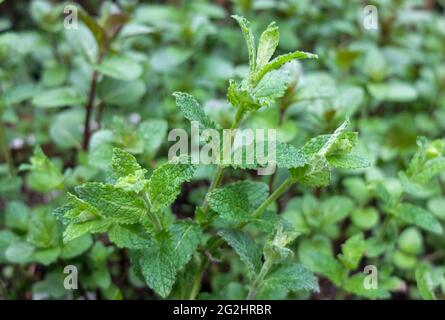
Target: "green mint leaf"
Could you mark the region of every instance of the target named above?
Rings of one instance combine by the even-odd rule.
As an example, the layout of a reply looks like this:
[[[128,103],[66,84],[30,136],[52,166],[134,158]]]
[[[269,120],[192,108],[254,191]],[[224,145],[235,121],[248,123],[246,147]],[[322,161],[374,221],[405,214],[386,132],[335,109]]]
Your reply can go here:
[[[426,210],[418,206],[407,203],[400,203],[395,211],[397,217],[404,221],[408,223],[413,224],[425,230],[438,234],[442,234],[443,230],[441,225],[439,221],[435,218],[433,214]]]
[[[237,223],[248,221],[253,218],[249,215],[268,197],[268,187],[265,183],[249,181],[243,181],[227,185],[216,189],[211,192],[208,200],[210,208],[217,213],[222,219],[230,222]]]
[[[101,216],[100,212],[93,206],[82,200],[70,193],[67,193],[67,203],[59,208],[55,209],[53,213],[57,218],[60,221],[64,224],[73,223],[83,222],[100,218]]]
[[[372,289],[374,288],[366,288],[365,285],[366,275],[362,274],[356,274],[346,279],[343,286],[345,290],[354,294],[361,297],[372,299],[386,299],[390,297],[390,295],[388,291],[382,288]]]
[[[262,288],[280,289],[284,289],[292,292],[305,291],[319,292],[319,287],[317,279],[313,273],[306,268],[300,264],[284,264],[273,271],[267,275],[262,284]]]
[[[315,251],[306,253],[304,265],[313,272],[321,274],[330,279],[335,285],[339,286],[347,275],[347,271],[335,258],[330,255],[323,252]]]
[[[176,105],[180,108],[186,119],[190,121],[195,121],[199,122],[200,128],[205,129],[209,128],[216,129],[217,127],[215,123],[206,115],[202,107],[194,97],[189,94],[181,92],[176,92],[172,94],[176,99]]]
[[[131,81],[122,80],[118,80],[110,77],[104,77],[99,83],[97,89],[97,93],[99,97],[104,103],[115,106],[129,106],[138,103],[145,94],[147,89],[144,81],[139,79]]]
[[[251,93],[251,89],[244,83],[239,83],[233,80],[229,80],[229,86],[227,92],[227,98],[230,104],[235,107],[244,111],[252,111],[260,109],[262,106],[258,100],[253,97]]]
[[[273,55],[278,45],[279,39],[279,30],[278,26],[276,26],[275,22],[271,22],[265,31],[261,34],[258,45],[256,61],[256,69],[261,70],[269,61]]]
[[[293,251],[286,247],[294,241],[296,237],[300,235],[300,233],[295,231],[293,227],[286,221],[280,221],[276,226],[276,231],[274,235],[268,239],[263,249],[263,252],[266,260],[269,260],[277,263],[285,260],[292,256],[293,256]]]
[[[318,55],[301,51],[296,51],[294,52],[278,56],[267,64],[260,70],[258,70],[256,74],[253,83],[257,83],[270,71],[278,69],[286,63],[292,60],[299,59],[318,59]]]
[[[422,185],[427,183],[435,176],[439,173],[445,171],[445,140],[436,140],[430,143],[429,143],[425,137],[420,137],[417,139],[418,149],[409,164],[406,174],[411,182]]]
[[[111,126],[112,130],[112,135],[111,140],[117,145],[123,146],[127,152],[134,154],[139,154],[143,153],[144,147],[144,143],[143,138],[133,124],[130,123],[122,117],[114,116]]]
[[[117,223],[129,224],[138,222],[140,220],[141,216],[145,214],[147,209],[143,201],[133,193],[121,189],[109,184],[91,182],[75,188],[76,191],[81,199],[95,208],[105,217]]]
[[[376,186],[375,191],[375,193],[378,198],[383,202],[383,206],[382,207],[387,211],[388,211],[392,210],[399,200],[399,196],[397,196],[389,192],[387,188],[381,183],[380,183]]]
[[[114,248],[110,246],[106,246],[102,243],[100,242],[96,242],[92,248],[89,255],[90,260],[97,266],[103,266],[106,262],[110,254],[112,254],[115,249],[116,248]]]
[[[322,156],[315,155],[310,163],[300,168],[291,168],[290,171],[292,177],[301,184],[308,187],[324,187],[329,185],[330,181],[330,169],[328,161]]]
[[[333,134],[331,134],[327,140],[317,152],[317,154],[322,155],[339,154],[337,153],[349,151],[353,147],[349,143],[351,138],[343,139],[345,131],[349,125],[349,119],[347,119],[335,130]],[[345,146],[346,143],[346,148]]]
[[[103,219],[99,219],[97,220],[93,220],[84,222],[76,223],[69,224],[65,229],[63,233],[63,239],[64,243],[66,243],[84,235],[88,233],[103,233],[107,231],[111,225],[110,221]]]
[[[321,206],[321,211],[323,215],[323,222],[326,224],[333,224],[343,220],[350,214],[354,207],[354,203],[350,198],[343,196],[332,196],[323,202]]]
[[[342,246],[342,253],[338,256],[339,260],[343,263],[344,266],[350,270],[356,269],[366,249],[366,243],[362,233],[359,233],[348,239]]]
[[[344,169],[357,169],[366,168],[370,166],[370,162],[365,158],[358,155],[352,154],[349,154],[345,155],[335,155],[327,156],[327,159],[330,165],[337,168]]]
[[[93,17],[89,15],[89,13],[84,10],[79,10],[79,17],[82,22],[86,25],[93,35],[99,48],[104,48],[106,44],[107,40],[106,32],[105,31],[102,26],[99,25]]]
[[[129,81],[135,80],[140,77],[143,71],[143,66],[133,59],[130,58],[130,57],[114,54],[105,57],[100,64],[94,66],[95,70],[103,74],[112,78],[120,80]]]
[[[401,171],[398,174],[398,176],[400,183],[403,188],[403,191],[417,198],[417,197],[422,198],[426,198],[430,196],[431,196],[432,189],[425,186],[425,185],[420,183],[414,179],[407,176],[405,172]]]
[[[19,169],[22,170],[26,170],[30,171],[27,178],[27,181],[30,186],[37,191],[42,192],[49,192],[59,188],[63,188],[64,177],[59,167],[46,156],[43,152],[39,145],[34,150],[33,156],[30,159],[30,164],[22,164]]]
[[[346,154],[350,152],[357,142],[357,133],[353,132],[345,132],[349,124],[349,120],[346,120],[335,130],[333,134],[323,135],[318,136],[309,140],[301,149],[301,151],[308,156],[320,155],[321,156],[330,156],[335,155]]]
[[[150,158],[154,158],[159,149],[162,144],[166,139],[168,127],[167,121],[160,119],[150,119],[141,123],[138,128],[139,135],[144,142],[144,151]]]
[[[283,96],[291,80],[288,70],[281,69],[279,70],[275,70],[269,73],[253,88],[244,82],[238,84],[236,81],[230,80],[227,95],[228,101],[235,107],[245,111],[252,111],[260,109],[262,107],[268,107],[272,106],[276,99]]]
[[[431,196],[432,190],[427,184],[432,180],[432,178],[445,171],[445,140],[435,140],[430,142],[424,137],[418,137],[417,140],[418,149],[410,162],[406,171],[399,171],[399,178],[405,192],[415,197],[426,198]]]
[[[411,160],[406,171],[406,172],[408,176],[412,176],[422,169],[423,164],[426,162],[426,151],[428,147],[428,141],[426,137],[420,136],[421,137],[417,137],[417,141],[416,141],[418,148]]]
[[[150,247],[141,252],[142,255],[138,259],[139,261],[141,272],[148,286],[151,288],[162,297],[167,297],[171,290],[175,281],[176,273],[177,272],[172,251],[172,244],[170,243],[171,239],[164,239],[162,244]]]
[[[342,155],[349,154],[357,144],[358,140],[358,133],[356,132],[341,132],[336,138],[335,142],[330,147],[325,155],[328,156]],[[332,134],[331,137],[332,139]]]
[[[61,248],[59,247],[55,247],[57,248],[51,248],[38,250],[34,251],[33,257],[33,261],[34,260],[46,266],[56,261],[59,256],[61,252]]]
[[[384,83],[370,83],[366,85],[367,89],[372,97],[376,100],[380,102],[397,103],[407,103],[415,101],[418,97],[418,92],[412,84],[401,81],[394,80],[392,81],[387,81]]]
[[[348,118],[335,130],[333,134],[327,135],[320,135],[308,141],[300,150],[309,160],[309,164],[302,168],[291,169],[290,171],[293,178],[300,183],[309,187],[321,187],[329,185],[330,179],[330,168],[331,164],[329,160],[332,160],[332,163],[338,165],[345,165],[352,161],[356,160],[355,165],[359,165],[359,160],[353,157],[346,161],[335,161],[341,157],[345,157],[357,143],[357,134],[354,132],[345,132],[349,124]],[[354,166],[351,162],[350,165]]]
[[[6,259],[5,254],[7,249],[10,245],[14,243],[19,242],[20,238],[17,234],[9,230],[0,230],[0,263],[2,263],[6,261]]]
[[[289,72],[280,68],[279,70],[274,70],[268,73],[263,77],[252,91],[251,95],[259,105],[266,107],[271,107],[277,98],[279,98],[283,96],[291,80]]]
[[[233,153],[231,167],[238,169],[256,169],[267,166],[268,160],[269,158],[274,160],[278,168],[295,168],[302,167],[308,163],[308,157],[303,153],[292,145],[290,144],[277,141],[275,143],[275,159],[271,156],[269,156],[268,141],[264,141],[264,150],[263,154],[257,152],[257,143],[253,143],[250,145],[238,147]]]
[[[77,88],[71,87],[60,87],[62,88],[50,89],[37,93],[32,100],[32,104],[37,107],[46,109],[53,108],[58,108],[66,106],[74,106],[83,105],[86,101],[86,95],[80,92]]]
[[[434,292],[434,283],[433,278],[431,272],[431,267],[425,263],[421,263],[417,268],[415,272],[415,276],[417,284],[417,287],[421,296],[425,300],[437,300],[436,296]]]
[[[10,262],[23,264],[31,262],[32,260],[35,249],[35,247],[31,244],[27,242],[23,241],[18,241],[10,244],[7,248],[4,254],[6,259]]]
[[[146,231],[142,229],[140,225],[122,225],[114,224],[109,230],[108,235],[110,240],[114,243],[120,248],[141,249],[152,246],[155,240]]]
[[[145,178],[146,170],[141,168],[137,161],[135,157],[129,153],[123,150],[118,148],[113,148],[113,155],[111,163],[111,171],[113,175],[117,180],[115,184],[116,187],[121,188],[127,191],[132,191],[136,193],[140,192],[146,188],[148,182]]]
[[[254,76],[256,68],[256,56],[255,41],[254,36],[250,27],[250,22],[245,18],[240,16],[234,15],[230,16],[235,19],[238,23],[240,27],[242,32],[248,49],[249,57],[249,77],[251,78]]]
[[[426,161],[422,168],[422,170],[411,177],[411,180],[422,185],[426,184],[427,183],[435,176],[442,172],[445,172],[445,157],[438,157],[433,159]]]
[[[5,224],[7,228],[10,228],[18,231],[25,232],[28,230],[29,219],[31,218],[31,211],[24,203],[16,201],[11,201],[6,204],[5,217]]]
[[[31,243],[40,248],[49,248],[56,247],[60,244],[61,240],[60,235],[60,227],[55,217],[46,211],[36,211],[32,216],[30,222],[27,236],[27,240]]]
[[[142,170],[137,170],[135,173],[118,179],[115,184],[115,187],[120,188],[121,188],[126,191],[130,192],[139,193],[143,190],[145,190],[148,184],[148,180],[145,179],[145,175],[147,171],[144,169],[140,169]]]
[[[85,235],[63,244],[60,256],[61,259],[71,259],[81,255],[85,252],[92,246],[93,242],[92,236],[88,234],[85,234]]]
[[[251,278],[254,278],[256,274],[258,274],[261,268],[262,251],[259,245],[251,238],[241,231],[226,229],[218,232],[218,236],[219,235],[233,248],[240,258],[246,265],[249,271]]]
[[[196,165],[178,163],[175,161],[171,161],[162,165],[154,171],[149,181],[148,192],[152,210],[156,212],[164,209],[174,202],[176,198],[179,194],[183,183],[191,180],[196,169]]]
[[[252,226],[254,226],[259,230],[265,233],[266,234],[270,234],[275,229],[276,225],[282,222],[282,217],[275,212],[274,210],[270,209],[268,209],[258,218],[251,222]]]
[[[200,243],[201,231],[198,226],[188,222],[172,224],[169,234],[164,234],[155,244],[138,252],[139,257],[137,259],[139,263],[142,274],[148,286],[164,298],[169,295],[175,282],[177,273],[188,263]]]
[[[113,154],[111,162],[111,168],[113,175],[117,178],[125,177],[129,175],[134,175],[136,171],[140,170],[142,169],[138,163],[135,157],[129,153],[119,148],[113,148]]]
[[[299,150],[292,145],[287,143],[277,142],[276,145],[276,163],[279,168],[295,168],[302,167],[307,164],[308,164],[309,160],[307,156]]]
[[[197,249],[197,248],[200,243],[202,235],[202,232],[198,225],[191,222],[185,221],[180,222],[176,222],[170,226],[170,231],[172,235],[174,255],[175,264],[178,271],[182,269],[190,260],[193,254]]]

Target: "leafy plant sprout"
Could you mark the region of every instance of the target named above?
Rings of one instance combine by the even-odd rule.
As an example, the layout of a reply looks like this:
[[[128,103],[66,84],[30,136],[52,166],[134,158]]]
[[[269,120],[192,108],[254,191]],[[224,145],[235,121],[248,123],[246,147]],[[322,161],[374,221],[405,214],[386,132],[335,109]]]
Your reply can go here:
[[[268,185],[251,181],[242,181],[221,187],[225,168],[219,164],[201,207],[196,208],[195,221],[180,221],[169,224],[163,219],[163,211],[173,202],[180,192],[181,184],[191,179],[196,169],[196,165],[179,163],[172,160],[156,169],[147,181],[145,177],[146,170],[141,167],[133,156],[120,149],[114,149],[111,167],[111,183],[100,183],[90,182],[76,188],[77,196],[69,194],[68,203],[56,210],[56,214],[66,225],[64,240],[68,241],[87,233],[107,232],[110,239],[119,247],[131,249],[135,268],[142,275],[149,287],[162,296],[167,297],[173,288],[177,275],[188,263],[197,250],[212,255],[222,243],[227,242],[240,256],[247,265],[251,274],[252,282],[247,298],[254,299],[259,289],[268,281],[273,281],[273,275],[280,276],[281,272],[289,272],[302,280],[295,282],[290,290],[318,290],[317,282],[313,274],[299,264],[288,264],[292,251],[286,247],[298,234],[277,217],[270,220],[279,219],[267,227],[270,238],[261,252],[261,248],[241,230],[248,224],[263,220],[267,209],[296,182],[309,186],[326,186],[329,182],[330,166],[338,166],[355,168],[367,166],[367,161],[356,155],[350,156],[350,151],[356,141],[356,135],[346,131],[349,122],[345,121],[333,134],[311,139],[300,151],[285,143],[277,145],[277,166],[289,169],[290,176],[268,197]],[[237,110],[230,129],[236,129],[250,112],[272,105],[273,101],[283,95],[290,80],[288,73],[280,68],[292,59],[317,58],[312,54],[298,51],[271,59],[278,44],[278,27],[272,22],[262,34],[257,47],[249,23],[244,17],[234,16],[241,28],[249,53],[249,75],[241,83],[231,81],[227,93],[228,101]],[[190,95],[183,93],[175,93],[177,104],[188,120],[198,122],[203,128],[216,128],[215,124],[202,110],[198,102]],[[195,299],[199,292],[201,280],[209,261],[203,254],[192,283],[189,299]],[[202,243],[202,233],[214,231],[216,222],[221,225],[206,243]],[[279,268],[271,275],[272,279],[267,278],[273,266]],[[236,208],[239,201],[243,202],[243,208]],[[223,155],[229,151],[223,149]],[[78,215],[86,216],[85,220]]]

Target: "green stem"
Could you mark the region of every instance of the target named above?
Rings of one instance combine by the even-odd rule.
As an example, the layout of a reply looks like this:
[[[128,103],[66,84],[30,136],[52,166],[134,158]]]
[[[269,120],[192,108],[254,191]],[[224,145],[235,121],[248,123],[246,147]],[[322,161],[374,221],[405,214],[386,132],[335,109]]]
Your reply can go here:
[[[234,121],[233,121],[230,129],[233,130],[237,128],[242,120],[244,115],[244,111],[242,109],[238,108],[235,116]]]
[[[225,168],[220,165],[218,165],[214,176],[210,186],[207,192],[201,207],[204,213],[205,214],[206,214],[209,208],[208,202],[208,198],[210,194],[214,189],[218,187],[222,180],[224,176],[224,169]],[[242,109],[238,109],[234,119],[230,128],[230,130],[235,130],[239,125],[242,120],[244,113]],[[233,136],[232,134],[230,144],[225,144],[226,147],[223,151],[223,155],[222,159],[226,158],[226,154],[230,149],[227,148],[233,143]]]
[[[224,169],[222,166],[218,165],[216,169],[216,171],[212,181],[205,197],[202,205],[202,209],[204,213],[207,213],[209,206],[208,201],[208,197],[213,190],[220,184],[223,178],[224,174]]]
[[[269,187],[269,191],[272,192],[274,187],[276,175],[277,175],[277,174],[276,170],[270,177],[268,185]]]
[[[254,300],[257,294],[261,284],[269,271],[273,264],[274,263],[270,260],[266,260],[261,269],[259,274],[258,275],[255,279],[248,293],[246,300]]]
[[[253,219],[254,218],[259,218],[270,205],[278,199],[281,195],[285,193],[288,189],[294,182],[294,180],[290,177],[289,177],[258,207],[252,214]]]
[[[197,273],[195,275],[191,291],[189,298],[189,300],[195,300],[197,296],[199,293],[201,287],[202,277],[210,261],[206,258],[204,258],[199,265]]]
[[[96,70],[94,70],[90,81],[88,95],[88,99],[85,108],[86,109],[85,113],[84,130],[83,135],[82,146],[83,150],[88,150],[89,142],[91,134],[90,127],[90,121],[93,111],[94,102],[95,98],[96,87],[97,81],[99,74]],[[101,59],[99,58],[97,63],[99,64]]]
[[[212,191],[219,186],[224,176],[224,167],[218,164],[214,177],[206,194],[203,203],[201,207],[205,216],[209,210],[208,198]],[[191,300],[195,299],[198,294],[201,287],[202,278],[205,270],[207,268],[209,261],[206,257],[201,264],[195,276],[193,285],[190,297]],[[244,115],[244,111],[240,108],[238,108],[237,112],[230,128],[231,131],[237,129],[242,120]],[[225,149],[232,145],[234,136],[232,134],[230,144],[226,144],[223,151],[223,155],[222,159],[225,159],[227,152],[231,149]],[[215,243],[218,243],[218,238]],[[213,251],[214,247],[210,250]]]
[[[195,275],[192,287],[191,293],[189,298],[190,300],[194,300],[199,293],[201,286],[202,279],[204,272],[208,266],[209,264],[209,259],[208,257],[204,257],[204,258],[201,262]],[[209,245],[207,251],[210,252],[214,251],[217,248],[223,243],[223,239],[221,238],[213,237],[208,241]]]
[[[147,213],[150,218],[150,219],[155,227],[157,233],[160,233],[163,229],[161,221],[159,219],[158,215],[150,210],[151,206],[150,200],[149,199],[147,193],[144,192],[142,195],[143,195],[143,199],[146,205],[147,209]]]
[[[7,143],[4,126],[3,122],[1,122],[0,127],[0,142],[3,156],[8,166],[9,172],[10,177],[13,177],[15,174],[15,168],[10,151],[9,147]],[[4,113],[0,113],[0,122],[3,114]]]

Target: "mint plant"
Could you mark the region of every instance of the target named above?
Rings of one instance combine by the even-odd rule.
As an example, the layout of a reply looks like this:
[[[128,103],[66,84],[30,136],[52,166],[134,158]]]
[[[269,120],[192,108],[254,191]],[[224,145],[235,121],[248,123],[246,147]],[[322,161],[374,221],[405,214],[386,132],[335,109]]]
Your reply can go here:
[[[270,196],[267,184],[247,180],[221,186],[225,167],[218,165],[203,204],[195,212],[195,221],[169,221],[164,213],[180,193],[182,184],[192,179],[197,166],[190,163],[182,163],[177,159],[173,159],[154,170],[150,177],[146,178],[146,170],[141,167],[133,155],[118,148],[114,148],[110,170],[106,183],[89,182],[75,188],[76,195],[69,193],[67,203],[56,210],[55,214],[66,227],[63,235],[64,241],[71,241],[86,234],[106,232],[110,240],[118,247],[129,249],[134,269],[156,293],[165,298],[171,294],[179,273],[184,271],[194,255],[199,262],[189,298],[194,299],[199,294],[201,279],[210,261],[202,252],[212,255],[225,241],[234,249],[248,268],[250,276],[248,299],[253,299],[262,288],[281,288],[292,292],[302,290],[319,291],[315,275],[292,259],[293,252],[287,246],[299,235],[285,221],[268,208],[295,183],[311,187],[323,187],[329,184],[331,167],[350,168],[368,167],[368,161],[350,152],[357,141],[357,134],[346,131],[349,121],[345,121],[333,134],[316,137],[307,142],[301,149],[285,144],[278,144],[277,166],[289,169],[289,176]],[[312,54],[297,52],[279,56],[270,61],[278,42],[278,28],[272,23],[261,35],[257,50],[249,23],[245,18],[233,16],[239,23],[245,38],[249,53],[249,76],[240,83],[232,81],[228,89],[228,100],[237,111],[230,129],[236,129],[250,112],[271,106],[273,101],[283,95],[289,80],[289,75],[281,67],[288,61],[298,58],[317,58]],[[198,121],[203,128],[216,128],[214,122],[205,114],[197,101],[190,95],[183,93],[175,93],[177,104],[188,120]],[[261,246],[242,230],[249,224],[256,225],[268,240]],[[280,279],[291,277],[293,281],[283,284]]]

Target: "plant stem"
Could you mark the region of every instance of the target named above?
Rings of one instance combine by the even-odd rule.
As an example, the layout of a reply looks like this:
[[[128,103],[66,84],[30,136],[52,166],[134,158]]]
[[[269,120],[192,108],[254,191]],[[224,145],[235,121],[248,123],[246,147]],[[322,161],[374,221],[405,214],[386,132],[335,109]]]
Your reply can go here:
[[[159,219],[158,215],[150,210],[151,206],[151,205],[150,201],[146,192],[145,191],[142,195],[147,208],[147,213],[150,218],[151,221],[155,227],[157,233],[160,233],[163,229],[161,221]]]
[[[98,130],[101,129],[101,125],[103,112],[104,108],[104,103],[105,102],[101,101],[94,107],[97,109],[96,114],[96,121],[98,126]]]
[[[208,202],[208,198],[212,191],[219,186],[224,176],[224,166],[218,165],[214,176],[210,185],[209,189],[208,189],[201,207],[204,214],[208,213],[209,206]],[[195,276],[193,285],[190,297],[191,300],[195,299],[200,290],[202,279],[203,274],[208,265],[209,261],[208,258],[204,258]],[[237,112],[230,128],[231,131],[237,129],[244,116],[244,111],[240,108],[238,108]],[[225,144],[225,147],[223,151],[223,155],[222,159],[225,159],[227,152],[232,148],[227,148],[232,145],[234,136],[232,134],[230,144]],[[218,238],[215,243],[218,243]],[[211,251],[215,249],[212,247]]]
[[[1,121],[3,114],[4,113],[0,112],[0,122],[1,120],[0,127],[0,142],[3,156],[8,166],[9,174],[10,177],[13,177],[15,174],[15,168],[12,157],[6,138],[4,126],[3,122]]]
[[[202,278],[203,274],[207,267],[210,261],[206,258],[204,258],[200,263],[197,273],[195,275],[191,291],[189,298],[189,300],[195,300],[200,291]]]
[[[90,129],[90,121],[93,109],[94,109],[94,102],[97,80],[99,73],[94,69],[90,83],[88,96],[88,100],[86,106],[86,114],[84,128],[83,142],[82,145],[84,150],[87,150],[91,134]],[[100,64],[105,56],[109,52],[111,45],[118,35],[123,28],[123,24],[120,24],[114,32],[109,38],[105,40],[105,46],[98,45],[100,47],[97,59],[96,64]],[[99,121],[101,116],[103,106],[104,105],[100,104],[100,110]]]
[[[258,275],[255,279],[248,293],[246,300],[254,300],[261,284],[265,277],[274,263],[270,260],[266,260],[261,269],[259,274]]]
[[[150,215],[152,216],[152,220],[158,233],[162,231],[163,228],[160,220],[159,219],[158,215],[155,213],[150,211]]]
[[[90,130],[90,121],[94,107],[94,102],[96,89],[97,81],[99,74],[98,70],[94,70],[92,76],[90,83],[89,88],[88,98],[86,106],[86,114],[84,126],[83,142],[82,145],[84,150],[87,150],[88,148],[91,133]],[[114,38],[120,30],[120,28],[108,42],[106,46],[98,53],[96,64],[100,64],[107,53],[110,47],[110,45]]]
[[[224,176],[224,167],[218,164],[215,174],[208,190],[205,197],[201,207],[204,213],[207,213],[208,209],[208,198],[210,194],[215,188],[219,186]],[[242,109],[238,109],[234,119],[231,126],[230,130],[236,130],[242,120],[244,113]],[[232,145],[234,136],[232,134],[230,144],[225,144],[225,147],[223,151],[223,155],[222,159],[225,159],[226,155],[229,151],[229,147]]]
[[[269,185],[269,191],[271,192],[273,191],[274,183],[275,185],[275,180],[277,173],[277,171],[275,171],[271,176],[269,180],[268,187]]]
[[[278,126],[282,126],[284,121],[285,115],[287,110],[292,103],[293,102],[294,94],[296,90],[296,83],[291,83],[291,85],[289,86],[285,92],[284,96],[280,99],[279,108],[279,117]],[[269,180],[269,188],[270,192],[272,192],[277,174],[277,169],[271,176]]]
[[[213,190],[220,184],[223,178],[224,174],[224,169],[222,166],[218,165],[216,169],[216,171],[212,181],[205,197],[202,205],[202,209],[204,213],[207,213],[209,205],[208,204],[208,197]]]
[[[269,206],[279,198],[282,194],[286,192],[289,187],[294,183],[294,180],[290,177],[289,177],[258,207],[252,214],[253,219],[254,218],[259,218]]]
[[[93,109],[95,94],[98,75],[98,72],[94,69],[90,83],[88,96],[88,100],[86,106],[86,113],[84,127],[83,139],[82,146],[83,150],[87,150],[88,148],[91,133],[90,130],[90,121]]]

